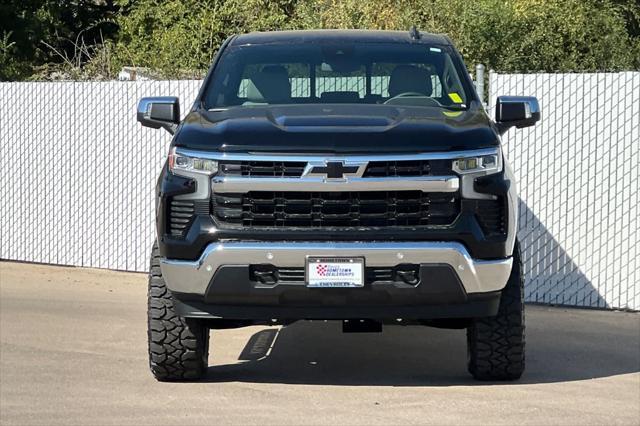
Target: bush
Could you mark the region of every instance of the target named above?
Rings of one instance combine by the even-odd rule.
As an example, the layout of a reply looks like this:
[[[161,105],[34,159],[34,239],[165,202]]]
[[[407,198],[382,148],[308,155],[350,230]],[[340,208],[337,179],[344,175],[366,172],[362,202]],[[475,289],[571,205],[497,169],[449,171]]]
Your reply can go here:
[[[62,67],[71,78],[113,77],[123,66],[144,66],[167,78],[199,77],[204,74],[221,43],[233,33],[286,29],[347,28],[408,30],[413,24],[423,31],[449,34],[471,67],[478,62],[500,72],[519,72],[614,71],[626,69],[640,69],[640,9],[636,0],[445,0],[138,0],[91,0],[59,2],[51,0],[26,0],[0,7],[0,19],[12,23],[0,36],[0,79],[25,78],[32,74]],[[86,55],[70,71],[66,57],[74,53],[80,36],[89,38],[89,43],[81,42],[92,55]],[[5,19],[8,12],[18,14],[15,20]],[[102,43],[102,30],[106,30],[107,43]]]
[[[354,28],[407,29],[414,24],[424,31],[449,34],[469,65],[482,62],[489,68],[504,72],[527,72],[544,71],[548,72],[640,69],[640,38],[631,39],[621,9],[608,1],[560,0],[477,0],[472,2],[465,0],[412,0],[365,2],[354,0],[308,0],[299,3],[294,23],[301,28]]]
[[[290,0],[230,0],[226,1],[172,0],[165,1],[151,0],[140,0],[135,2],[129,13],[121,16],[119,37],[114,50],[115,70],[125,65],[146,67],[159,71],[163,77],[185,77],[202,76],[210,64],[221,43],[230,35],[242,32],[275,30],[287,27],[295,2]]]
[[[82,56],[81,64],[87,62],[90,58],[78,54],[78,46],[82,46],[92,51],[104,39],[112,38],[118,26],[111,20],[119,7],[114,4],[114,0],[21,0],[19,1],[0,1],[0,80],[26,79],[39,72],[40,67],[48,68],[56,64],[63,64]]]

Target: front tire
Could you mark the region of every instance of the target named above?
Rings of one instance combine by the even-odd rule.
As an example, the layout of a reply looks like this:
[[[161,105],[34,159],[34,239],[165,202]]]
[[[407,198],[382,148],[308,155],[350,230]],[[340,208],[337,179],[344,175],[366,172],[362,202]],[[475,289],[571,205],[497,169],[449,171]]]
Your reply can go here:
[[[468,370],[476,380],[489,381],[510,381],[520,378],[525,368],[525,334],[524,311],[524,282],[522,271],[519,242],[516,242],[513,259],[513,266],[510,276],[501,296],[499,311],[495,317],[475,319],[467,330],[468,358]]]
[[[209,336],[209,330],[201,321],[179,317],[175,311],[172,296],[163,278],[159,263],[160,257],[157,244],[154,244],[151,256],[148,293],[148,342],[149,362],[151,371],[157,380],[164,381],[194,380],[202,377],[206,371],[208,364]]]

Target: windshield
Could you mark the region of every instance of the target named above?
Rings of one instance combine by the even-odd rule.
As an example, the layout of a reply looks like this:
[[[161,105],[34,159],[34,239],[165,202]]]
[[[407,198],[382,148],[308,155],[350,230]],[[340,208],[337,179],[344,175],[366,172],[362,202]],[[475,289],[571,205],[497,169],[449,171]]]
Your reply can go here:
[[[204,95],[204,105],[208,109],[290,104],[378,104],[456,108],[466,108],[467,101],[471,98],[454,63],[454,59],[446,47],[421,44],[377,43],[361,43],[340,45],[306,44],[282,44],[238,46],[229,48],[223,54]]]

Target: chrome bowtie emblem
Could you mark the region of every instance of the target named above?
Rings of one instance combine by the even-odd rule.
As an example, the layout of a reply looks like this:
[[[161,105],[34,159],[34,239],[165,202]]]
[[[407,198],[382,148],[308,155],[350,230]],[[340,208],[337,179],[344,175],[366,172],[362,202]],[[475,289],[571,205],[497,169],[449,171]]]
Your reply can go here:
[[[358,170],[358,166],[345,166],[343,162],[331,161],[327,162],[325,166],[315,166],[311,169],[311,173],[316,174],[326,174],[326,178],[343,178],[345,173],[350,174],[356,173]]]
[[[349,163],[347,164],[343,161],[339,161],[327,160],[329,161],[315,162],[309,162],[303,174],[304,177],[324,177],[325,179],[338,180],[344,180],[350,177],[361,177],[367,164],[365,163]]]

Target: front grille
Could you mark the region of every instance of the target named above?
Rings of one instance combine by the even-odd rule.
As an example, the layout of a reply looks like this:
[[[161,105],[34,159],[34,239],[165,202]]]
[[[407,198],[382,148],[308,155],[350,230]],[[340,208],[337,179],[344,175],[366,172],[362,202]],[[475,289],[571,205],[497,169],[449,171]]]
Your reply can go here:
[[[252,191],[245,194],[212,194],[212,211],[219,224],[237,225],[248,227],[380,227],[400,226],[445,225],[451,224],[460,213],[459,193],[426,193],[419,191],[374,191],[352,192],[288,192]]]
[[[496,200],[477,200],[476,203],[475,214],[484,233],[488,237],[504,236],[507,232],[506,213],[506,197],[500,197]]]
[[[222,174],[229,176],[258,177],[301,177],[306,165],[305,162],[262,161],[227,161],[220,164],[220,169]]]
[[[262,284],[270,285],[279,284],[293,284],[305,282],[305,272],[303,267],[275,267],[269,264],[262,265],[251,265],[250,270],[250,280]],[[401,264],[394,267],[365,267],[365,283],[369,284],[381,282],[395,282],[413,285],[416,285],[420,283],[419,265],[409,264]]]
[[[425,176],[452,175],[451,160],[412,160],[410,161],[373,161],[369,162],[362,177],[406,177]],[[228,176],[259,177],[301,177],[306,166],[307,162],[275,161],[221,161],[220,167],[221,174]]]
[[[452,174],[451,164],[451,160],[418,160],[414,161],[373,161],[368,164],[363,177],[404,177],[427,176],[448,175]]]

